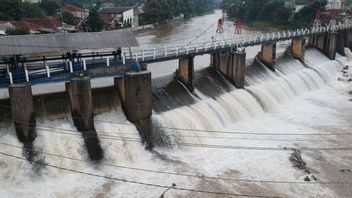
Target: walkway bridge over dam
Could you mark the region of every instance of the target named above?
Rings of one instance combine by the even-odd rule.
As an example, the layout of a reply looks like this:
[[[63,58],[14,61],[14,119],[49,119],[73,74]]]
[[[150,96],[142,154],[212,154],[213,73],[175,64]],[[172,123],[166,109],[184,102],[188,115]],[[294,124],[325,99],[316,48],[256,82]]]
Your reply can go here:
[[[256,61],[259,61],[275,72],[276,48],[276,42],[292,40],[288,52],[295,58],[304,62],[304,55],[306,46],[316,47],[333,61],[337,52],[344,55],[344,47],[352,48],[352,24],[343,24],[326,27],[306,28],[244,36],[244,35],[231,38],[218,40],[210,39],[204,42],[193,42],[182,45],[151,49],[130,49],[138,44],[131,32],[117,31],[91,34],[41,35],[0,37],[0,54],[3,58],[0,63],[0,86],[9,88],[9,101],[11,108],[11,113],[19,140],[24,143],[34,142],[35,136],[36,117],[34,111],[31,85],[40,83],[59,82],[65,82],[67,96],[75,126],[82,132],[90,157],[94,160],[102,159],[102,151],[94,125],[92,93],[90,79],[102,77],[113,77],[125,113],[128,120],[135,124],[148,148],[153,148],[151,137],[152,133],[151,119],[152,109],[151,73],[135,66],[140,65],[179,59],[179,66],[176,73],[176,78],[192,93],[194,89],[194,57],[200,55],[211,54],[211,66],[238,88],[244,88],[246,55],[245,48],[249,46],[262,45],[261,50],[256,57]],[[74,52],[71,50],[84,50],[94,48],[93,52]],[[122,48],[130,48],[121,53],[118,51]]]

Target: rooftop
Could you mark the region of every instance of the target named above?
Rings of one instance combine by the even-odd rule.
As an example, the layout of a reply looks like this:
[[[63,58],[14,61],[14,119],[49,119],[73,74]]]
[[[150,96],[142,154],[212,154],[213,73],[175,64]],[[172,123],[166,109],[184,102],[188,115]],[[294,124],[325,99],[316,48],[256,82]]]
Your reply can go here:
[[[15,36],[4,36],[0,37],[0,56],[23,55],[27,55],[41,53],[41,54],[59,52],[66,52],[70,50],[89,50],[100,49],[129,47],[138,46],[138,42],[132,32],[128,31],[118,30],[111,31],[88,33],[78,33],[56,34],[25,35]]]
[[[56,17],[48,16],[50,17],[42,18],[22,18],[21,20],[17,21],[11,21],[11,25],[12,24],[16,27],[24,28],[29,30],[32,31],[37,31],[42,30],[46,32],[52,32],[62,25],[62,24],[58,18]],[[46,30],[50,30],[51,31],[46,31]]]
[[[101,14],[120,14],[128,10],[133,9],[133,7],[115,7],[111,8],[105,8],[101,10],[98,11],[100,15]]]
[[[89,11],[85,9],[80,7],[75,6],[70,4],[67,4],[63,6],[62,9],[63,10],[72,12]]]

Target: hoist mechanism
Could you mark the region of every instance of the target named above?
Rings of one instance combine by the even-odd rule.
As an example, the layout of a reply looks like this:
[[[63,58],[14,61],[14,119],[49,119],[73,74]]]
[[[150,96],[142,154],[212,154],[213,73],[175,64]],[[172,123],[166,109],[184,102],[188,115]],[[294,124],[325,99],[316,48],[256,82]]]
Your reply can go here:
[[[224,23],[223,19],[219,19],[218,21],[218,25],[217,28],[216,33],[223,33],[224,32],[224,28],[223,27]]]
[[[315,18],[313,25],[313,29],[319,29],[321,26],[321,16],[322,14],[320,10],[319,9],[316,13]]]
[[[240,19],[236,19],[234,22],[235,30],[234,34],[242,34],[242,24]]]

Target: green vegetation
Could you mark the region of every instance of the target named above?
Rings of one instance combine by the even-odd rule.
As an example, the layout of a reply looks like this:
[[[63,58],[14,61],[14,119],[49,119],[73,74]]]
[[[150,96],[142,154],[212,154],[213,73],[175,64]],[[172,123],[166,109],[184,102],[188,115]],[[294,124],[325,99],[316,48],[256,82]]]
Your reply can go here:
[[[62,16],[62,21],[67,24],[72,25],[74,25],[75,21],[75,17],[72,13],[67,11],[63,11],[62,14],[63,15],[59,17],[61,18]]]
[[[59,8],[59,3],[58,5],[57,1],[51,0],[42,0],[40,4],[39,5],[39,6],[43,11],[46,15],[51,16],[56,15],[56,12]]]
[[[21,4],[21,18],[44,18],[46,16],[42,10],[39,6],[40,5],[33,3],[25,2]]]
[[[87,24],[89,28],[89,31],[96,32],[101,31],[103,29],[104,25],[103,21],[100,18],[98,13],[96,9],[91,9],[89,13],[89,18],[88,16]]]
[[[45,17],[45,15],[41,8],[40,8],[38,4],[30,3],[26,2],[22,3],[21,0],[0,0],[0,20],[18,20],[22,18],[40,18]]]
[[[303,8],[299,12],[295,13],[292,7],[286,5],[284,0],[265,0],[267,1],[259,0],[224,0],[224,8],[229,16],[233,18],[239,18],[253,25],[271,24],[277,26],[285,27],[296,26],[294,27],[302,26],[306,26],[313,23],[314,17],[317,10],[324,10],[327,3],[327,0],[322,0],[316,1],[312,4]]]
[[[352,0],[345,0],[345,6],[347,7],[351,7],[352,5]]]
[[[20,28],[8,28],[10,29],[6,29],[5,33],[8,35],[25,35],[30,34],[30,33],[28,29]]]
[[[177,0],[179,1],[171,0],[145,0],[144,15],[142,17],[145,21],[149,23],[153,23],[157,22],[161,23],[183,14],[186,19],[195,15],[200,15],[210,11],[212,8],[213,0]]]
[[[19,0],[0,0],[0,20],[18,20],[22,17],[21,8],[21,1]]]

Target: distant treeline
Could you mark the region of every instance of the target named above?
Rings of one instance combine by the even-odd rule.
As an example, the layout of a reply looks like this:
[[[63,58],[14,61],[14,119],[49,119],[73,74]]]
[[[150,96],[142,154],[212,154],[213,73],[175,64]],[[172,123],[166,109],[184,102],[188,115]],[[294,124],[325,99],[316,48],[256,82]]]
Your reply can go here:
[[[213,0],[176,0],[178,1],[172,0],[144,0],[144,12],[143,19],[148,23],[163,22],[179,16],[182,14],[185,18],[188,18],[195,15],[200,15],[209,12],[214,9],[213,4],[214,6]]]
[[[311,25],[314,19],[317,10],[323,10],[328,2],[325,0],[317,0],[310,5],[303,8],[299,12],[295,13],[293,7],[287,4],[287,1],[283,0],[224,0],[223,9],[225,9],[228,15],[233,18],[239,18],[249,23],[268,23],[272,25],[301,27]]]

